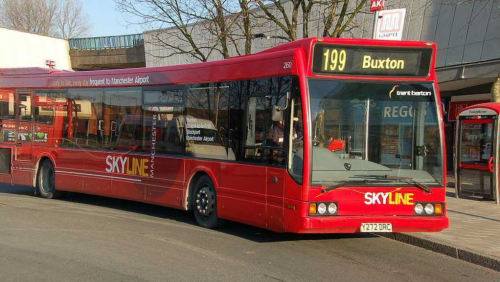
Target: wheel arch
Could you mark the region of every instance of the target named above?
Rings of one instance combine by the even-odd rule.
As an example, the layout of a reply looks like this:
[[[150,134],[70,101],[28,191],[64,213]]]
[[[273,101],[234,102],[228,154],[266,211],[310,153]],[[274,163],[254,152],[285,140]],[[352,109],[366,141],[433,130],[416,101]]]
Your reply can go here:
[[[36,162],[34,170],[36,172],[33,174],[32,185],[35,189],[36,188],[39,171],[40,166],[43,161],[48,160],[51,162],[55,169],[55,161],[53,157],[49,154],[43,154],[41,155],[40,155],[37,162]]]
[[[195,167],[191,172],[187,182],[187,187],[186,192],[184,198],[184,205],[185,210],[191,210],[192,208],[192,202],[191,202],[193,198],[194,188],[195,185],[200,178],[205,175],[209,177],[214,185],[217,192],[218,183],[214,173],[213,172],[213,171],[205,167]]]

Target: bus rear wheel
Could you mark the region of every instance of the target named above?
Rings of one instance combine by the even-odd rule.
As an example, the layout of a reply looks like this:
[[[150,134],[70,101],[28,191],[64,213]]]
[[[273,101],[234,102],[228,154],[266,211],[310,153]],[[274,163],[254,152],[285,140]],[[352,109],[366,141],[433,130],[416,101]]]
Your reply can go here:
[[[44,198],[50,199],[60,197],[60,192],[55,189],[55,172],[54,167],[49,160],[44,160],[40,166],[37,177],[37,186],[36,184],[37,194]]]
[[[195,186],[193,203],[193,207],[195,218],[198,224],[203,227],[211,229],[218,227],[222,222],[217,215],[217,197],[214,185],[210,178],[207,175],[200,177]]]

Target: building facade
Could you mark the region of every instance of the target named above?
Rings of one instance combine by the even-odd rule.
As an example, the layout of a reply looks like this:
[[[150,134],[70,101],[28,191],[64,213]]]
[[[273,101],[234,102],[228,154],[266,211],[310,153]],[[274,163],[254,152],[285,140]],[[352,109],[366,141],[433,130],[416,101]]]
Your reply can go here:
[[[453,169],[452,159],[455,115],[462,107],[492,99],[490,92],[494,81],[500,76],[500,0],[387,0],[385,9],[406,8],[406,14],[402,40],[413,40],[430,41],[438,43],[438,51],[436,64],[445,111],[446,134],[448,139],[448,168]],[[175,29],[166,29],[144,32],[146,58],[146,66],[157,66],[190,63],[198,61],[191,56],[186,54],[173,54],[171,50],[157,43],[158,37],[163,41],[168,40],[170,44],[182,44]],[[274,23],[262,21],[252,32],[262,35],[253,39],[251,51],[256,52],[284,43],[286,41],[272,37],[284,35],[282,30]],[[375,14],[369,12],[369,0],[364,8],[355,18],[352,25],[343,33],[341,37],[364,38],[372,38]],[[309,28],[311,36],[321,36],[323,28],[322,10],[313,10]],[[193,27],[195,40],[201,41],[211,41],[211,37]],[[214,52],[208,56],[210,60],[222,59],[221,55]],[[300,39],[302,27],[299,23],[298,29]],[[291,10],[290,3],[285,3],[285,8]],[[351,11],[358,1],[352,1]],[[233,55],[237,55],[233,48]]]
[[[45,36],[3,28],[0,28],[0,38],[2,38],[2,44],[0,44],[0,68],[10,68],[35,67],[48,68],[49,66],[62,70],[71,70],[71,63],[69,53],[69,46],[67,40]]]

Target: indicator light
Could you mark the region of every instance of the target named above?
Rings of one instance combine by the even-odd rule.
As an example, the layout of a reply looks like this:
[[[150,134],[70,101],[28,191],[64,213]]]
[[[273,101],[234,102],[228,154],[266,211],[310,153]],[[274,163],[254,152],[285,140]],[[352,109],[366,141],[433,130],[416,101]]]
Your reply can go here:
[[[316,214],[317,208],[317,207],[316,203],[310,203],[309,208],[309,214],[314,215],[312,214]]]
[[[441,215],[443,212],[443,207],[441,203],[437,203],[436,202],[434,211],[436,215]]]

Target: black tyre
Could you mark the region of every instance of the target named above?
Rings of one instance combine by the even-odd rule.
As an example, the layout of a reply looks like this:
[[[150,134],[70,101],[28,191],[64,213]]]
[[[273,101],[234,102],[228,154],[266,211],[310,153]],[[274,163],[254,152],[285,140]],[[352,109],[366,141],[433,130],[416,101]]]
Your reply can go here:
[[[222,220],[218,218],[217,213],[217,198],[215,188],[213,183],[209,177],[205,175],[200,178],[196,183],[194,188],[193,201],[193,207],[195,218],[198,224],[203,227],[212,229],[217,227],[221,225]]]
[[[56,198],[60,196],[60,192],[55,189],[55,172],[54,167],[50,161],[45,160],[40,165],[37,177],[36,193],[42,197],[49,199]]]

